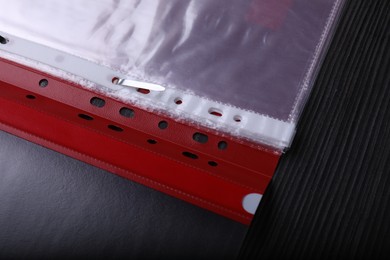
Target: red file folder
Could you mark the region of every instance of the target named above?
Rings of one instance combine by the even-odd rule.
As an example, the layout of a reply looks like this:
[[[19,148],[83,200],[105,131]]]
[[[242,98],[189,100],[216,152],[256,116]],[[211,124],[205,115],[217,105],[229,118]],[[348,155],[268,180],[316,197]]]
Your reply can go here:
[[[277,40],[280,35],[299,40],[303,43],[309,42],[307,46],[307,57],[297,55],[292,60],[308,66],[296,69],[282,59],[271,71],[263,75],[260,79],[275,81],[275,87],[262,89],[250,100],[243,100],[251,95],[233,89],[234,97],[225,94],[217,86],[223,86],[217,75],[209,82],[217,91],[193,83],[194,94],[179,89],[176,96],[165,97],[154,93],[152,89],[130,86],[130,92],[135,99],[123,100],[99,88],[86,87],[82,77],[93,81],[95,77],[99,84],[107,79],[114,89],[123,77],[101,77],[99,69],[84,71],[85,67],[97,68],[101,65],[67,54],[65,50],[68,46],[61,47],[58,43],[48,46],[11,24],[10,18],[0,25],[9,23],[9,31],[6,26],[0,27],[2,57],[0,61],[0,129],[148,186],[243,223],[249,224],[276,167],[280,156],[292,140],[295,125],[312,81],[331,34],[342,1],[331,1],[324,13],[320,12],[323,18],[317,25],[322,32],[313,32],[313,43],[290,33],[288,26],[288,11],[295,10],[291,5],[293,1],[280,1],[276,4],[271,1],[254,1],[250,3],[248,12],[240,18],[249,26],[261,26],[266,34],[272,34],[275,29],[280,33],[272,40]],[[192,74],[179,63],[165,65],[164,60],[170,59],[164,52],[163,62],[157,54],[153,65],[170,66],[175,78],[158,81],[160,77],[147,67],[143,67],[151,76],[154,85],[175,93],[169,86],[173,82],[188,82],[183,75]],[[30,60],[68,71],[79,77],[75,79],[34,63]],[[240,82],[254,82],[247,77],[256,77],[256,71],[246,68],[244,77],[238,75]],[[282,92],[285,82],[294,81],[296,76],[304,81],[294,85],[290,91]],[[283,48],[271,49],[274,53],[268,58],[271,67],[278,54],[290,45],[285,44]],[[194,81],[204,82],[208,75],[194,71]],[[287,81],[278,73],[278,69],[290,71]],[[157,103],[139,103],[138,100],[151,97]],[[195,111],[192,115],[190,110],[203,110],[204,104],[209,104],[204,115]],[[241,65],[231,65],[230,71],[240,72]],[[224,72],[223,65],[217,63],[222,74],[226,73],[225,77],[231,77],[230,72]],[[145,78],[135,79],[137,84],[148,84]],[[262,8],[275,11],[275,16],[268,12],[266,17]],[[185,109],[178,114],[172,114],[176,107]],[[174,0],[170,0],[171,7],[179,3]],[[47,45],[52,40],[43,36]],[[238,37],[232,36],[231,41],[236,42]],[[303,11],[301,19],[308,19]],[[205,66],[203,59],[196,61]],[[236,51],[233,44],[230,48],[232,52]],[[249,62],[257,61],[249,57]],[[76,62],[65,65],[70,60]],[[233,17],[236,11],[230,10]],[[190,109],[186,104],[192,102]],[[306,1],[300,0],[297,5]],[[237,125],[237,131],[232,130]]]

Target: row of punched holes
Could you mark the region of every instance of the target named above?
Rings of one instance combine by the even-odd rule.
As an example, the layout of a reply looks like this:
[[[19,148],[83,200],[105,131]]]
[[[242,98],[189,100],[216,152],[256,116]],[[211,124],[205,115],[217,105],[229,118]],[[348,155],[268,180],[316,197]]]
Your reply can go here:
[[[192,139],[195,141],[203,144],[208,142],[208,135],[201,133],[197,132],[193,134]],[[135,115],[135,111],[129,108],[124,107],[119,110],[119,114],[127,118],[133,118]],[[106,102],[103,98],[93,97],[90,101],[91,105],[101,108],[105,106]],[[193,153],[185,151],[181,154],[186,157],[194,160],[199,159],[199,156]],[[157,125],[159,129],[164,130],[168,128],[168,121],[162,120]],[[125,130],[120,127],[111,124],[106,126],[111,130],[118,132],[122,132]],[[219,150],[226,150],[228,146],[227,142],[221,141],[217,144]],[[87,121],[91,121],[95,119],[91,116],[82,113],[77,116]],[[43,79],[39,81],[39,86],[43,88],[48,87],[49,83],[47,79]],[[208,161],[208,165],[213,167],[217,167],[218,163],[214,161]],[[154,145],[158,143],[155,139],[149,139],[146,141],[150,144]],[[29,94],[30,95],[26,95],[26,98],[33,100],[37,98],[33,95]]]

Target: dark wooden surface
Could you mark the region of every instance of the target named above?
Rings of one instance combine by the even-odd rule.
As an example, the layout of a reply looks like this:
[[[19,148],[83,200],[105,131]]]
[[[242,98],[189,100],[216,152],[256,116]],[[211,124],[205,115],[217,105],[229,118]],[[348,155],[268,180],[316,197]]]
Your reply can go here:
[[[347,4],[342,20],[313,91],[299,124],[297,135],[291,148],[283,157],[272,181],[264,196],[240,253],[242,259],[316,259],[320,258],[367,259],[390,258],[390,38],[390,1],[350,0]]]

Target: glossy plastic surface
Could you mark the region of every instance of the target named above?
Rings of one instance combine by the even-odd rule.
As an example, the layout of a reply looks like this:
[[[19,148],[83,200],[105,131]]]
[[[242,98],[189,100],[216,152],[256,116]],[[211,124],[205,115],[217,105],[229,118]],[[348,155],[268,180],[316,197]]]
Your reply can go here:
[[[334,23],[342,6],[342,0],[178,0],[138,0],[118,1],[102,0],[36,1],[18,0],[10,1],[0,0],[2,11],[0,18],[0,31],[79,57],[121,73],[132,79],[156,83],[170,89],[209,101],[215,101],[224,105],[290,123],[295,124],[308,94],[318,66],[331,34]],[[256,128],[251,128],[248,134],[233,129],[246,128],[245,124],[237,124],[233,122],[221,122],[222,129],[234,135],[267,143],[267,136],[256,137]],[[202,123],[206,115],[193,115],[187,111],[179,116]],[[158,109],[169,112],[172,108],[156,102]],[[236,117],[235,121],[245,121],[245,118]],[[282,144],[274,146],[287,146],[288,142]],[[193,113],[197,113],[194,106]]]
[[[247,209],[255,209],[259,201],[248,201],[243,205],[244,198],[251,194],[263,194],[272,176],[278,162],[280,154],[266,149],[259,149],[242,144],[236,140],[225,138],[201,128],[178,123],[167,118],[135,108],[85,89],[79,86],[0,58],[0,97],[0,129],[117,174],[123,177],[140,183],[241,222],[248,224],[253,216],[253,211]]]

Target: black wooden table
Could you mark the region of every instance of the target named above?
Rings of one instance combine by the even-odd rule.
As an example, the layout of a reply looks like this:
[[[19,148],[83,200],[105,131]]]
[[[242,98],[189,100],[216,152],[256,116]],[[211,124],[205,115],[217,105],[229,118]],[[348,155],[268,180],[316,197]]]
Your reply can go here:
[[[300,122],[298,132],[291,148],[282,159],[271,184],[266,192],[240,253],[241,258],[272,259],[276,258],[309,259],[327,258],[360,259],[378,259],[373,256],[390,258],[390,52],[390,1],[349,0],[344,15],[320,74]]]

